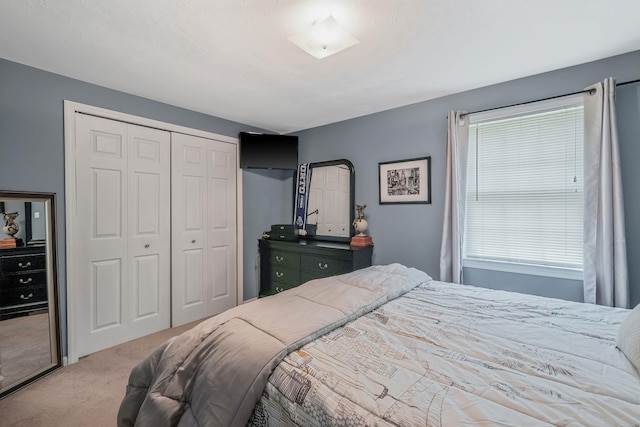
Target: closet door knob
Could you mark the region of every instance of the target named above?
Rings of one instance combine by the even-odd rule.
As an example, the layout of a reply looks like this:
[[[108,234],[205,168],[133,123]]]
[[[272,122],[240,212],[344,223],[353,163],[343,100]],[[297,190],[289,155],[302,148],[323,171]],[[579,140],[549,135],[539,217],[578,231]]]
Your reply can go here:
[[[146,245],[143,247],[148,248],[151,246],[149,244],[144,244]]]

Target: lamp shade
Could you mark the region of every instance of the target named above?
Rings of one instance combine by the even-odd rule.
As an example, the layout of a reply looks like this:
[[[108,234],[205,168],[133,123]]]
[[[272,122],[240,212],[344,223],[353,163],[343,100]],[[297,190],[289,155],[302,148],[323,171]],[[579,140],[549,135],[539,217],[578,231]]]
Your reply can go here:
[[[350,34],[343,28],[339,24],[331,14],[330,16],[321,21],[316,21],[305,31],[290,37],[289,40],[308,53],[318,59],[321,59],[334,54],[347,48],[359,43],[359,41]]]

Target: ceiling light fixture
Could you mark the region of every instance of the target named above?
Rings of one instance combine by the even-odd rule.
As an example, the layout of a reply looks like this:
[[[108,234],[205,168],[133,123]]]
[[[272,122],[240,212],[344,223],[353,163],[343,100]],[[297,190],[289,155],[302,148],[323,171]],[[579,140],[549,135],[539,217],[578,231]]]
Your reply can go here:
[[[320,21],[314,21],[310,28],[305,31],[290,37],[289,40],[308,53],[318,59],[322,59],[345,49],[359,43],[359,41],[341,27],[332,15]]]

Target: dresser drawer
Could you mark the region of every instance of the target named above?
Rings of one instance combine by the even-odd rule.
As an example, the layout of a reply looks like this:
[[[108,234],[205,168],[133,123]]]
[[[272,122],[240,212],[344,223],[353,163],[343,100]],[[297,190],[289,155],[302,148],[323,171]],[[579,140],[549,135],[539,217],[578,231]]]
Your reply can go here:
[[[289,285],[296,286],[300,284],[300,271],[296,269],[275,265],[273,265],[271,273],[272,289],[276,286]]]
[[[273,283],[273,287],[271,290],[267,295],[271,295],[275,294],[297,287],[297,285],[287,284],[283,284],[276,282]]]
[[[351,261],[311,255],[301,255],[301,270],[317,274],[321,277],[346,273],[351,271],[353,269]]]
[[[5,256],[0,258],[0,273],[9,273],[32,270],[45,269],[45,254],[34,254],[32,255],[17,255]]]
[[[40,286],[46,289],[46,273],[43,269],[39,271],[35,271],[29,272],[8,274],[0,275],[0,286],[3,289],[15,289],[34,286]]]
[[[300,263],[300,254],[293,253],[289,252],[273,251],[270,254],[270,260],[273,267],[274,268],[279,266],[292,268],[295,269],[299,269]]]
[[[46,301],[47,297],[46,286],[25,286],[18,288],[3,289],[0,292],[0,307],[4,307],[18,305],[40,302]]]

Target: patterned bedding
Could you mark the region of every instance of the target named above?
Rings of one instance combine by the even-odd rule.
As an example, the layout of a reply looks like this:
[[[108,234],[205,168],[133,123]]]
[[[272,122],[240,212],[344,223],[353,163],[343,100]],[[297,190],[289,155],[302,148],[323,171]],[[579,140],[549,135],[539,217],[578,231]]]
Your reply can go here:
[[[426,273],[397,264],[384,266],[373,266],[343,275],[319,279],[278,294],[233,308],[208,319],[189,330],[165,342],[132,369],[125,394],[118,413],[118,425],[124,427],[157,427],[166,426],[189,427],[245,427],[266,386],[269,376],[286,355],[312,341],[422,284],[432,280]]]
[[[291,353],[274,370],[250,423],[255,426],[532,426],[640,426],[640,375],[614,344],[618,327],[629,311],[466,286],[430,281]]]

